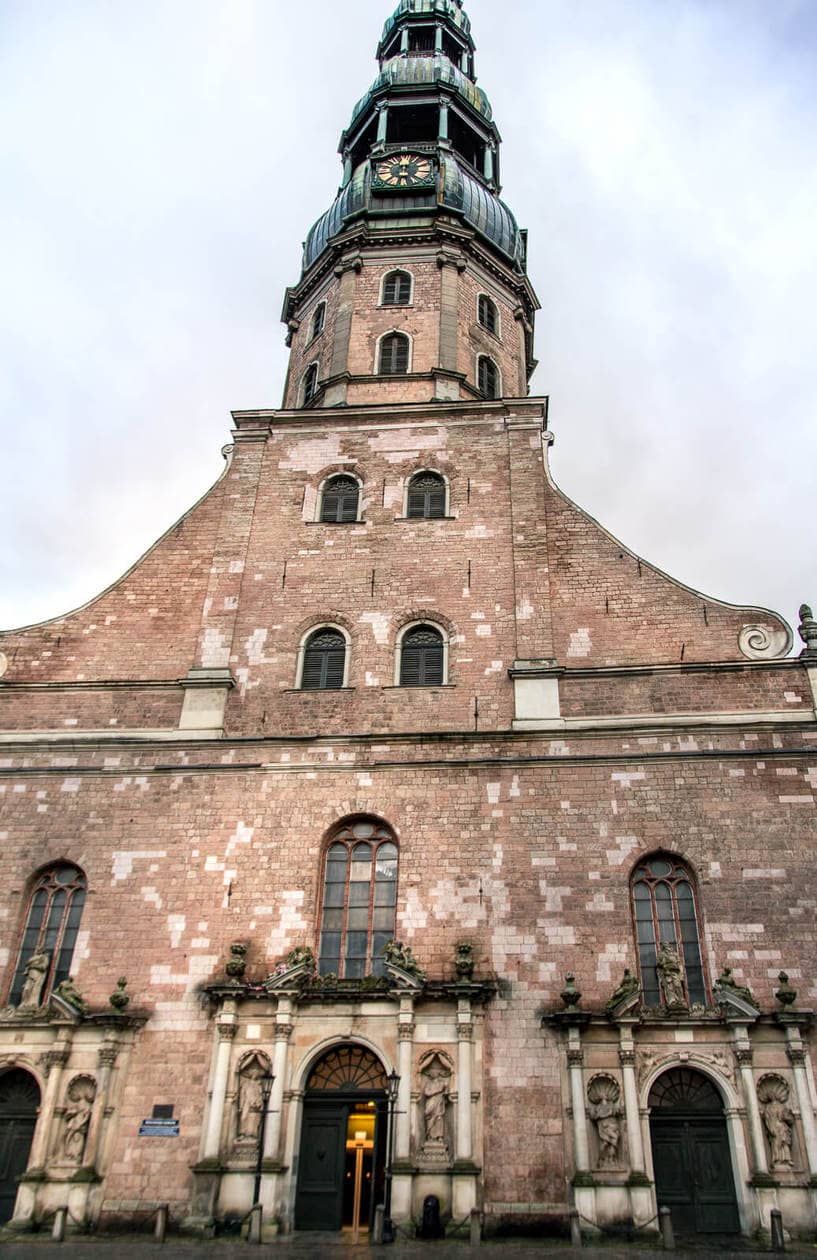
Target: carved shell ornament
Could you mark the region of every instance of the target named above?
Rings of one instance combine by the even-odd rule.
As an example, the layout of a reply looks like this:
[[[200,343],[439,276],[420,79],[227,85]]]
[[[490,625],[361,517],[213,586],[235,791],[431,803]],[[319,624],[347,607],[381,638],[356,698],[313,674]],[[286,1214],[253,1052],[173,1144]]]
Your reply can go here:
[[[738,645],[742,654],[750,659],[774,659],[785,655],[791,645],[790,634],[784,629],[759,623],[743,625],[738,635]]]
[[[779,1102],[784,1103],[788,1101],[790,1094],[790,1088],[786,1080],[776,1074],[767,1074],[760,1079],[757,1085],[757,1095],[760,1103]]]
[[[609,1103],[613,1104],[619,1101],[621,1094],[620,1086],[613,1076],[605,1074],[600,1074],[593,1077],[587,1086],[587,1099],[594,1104]]]

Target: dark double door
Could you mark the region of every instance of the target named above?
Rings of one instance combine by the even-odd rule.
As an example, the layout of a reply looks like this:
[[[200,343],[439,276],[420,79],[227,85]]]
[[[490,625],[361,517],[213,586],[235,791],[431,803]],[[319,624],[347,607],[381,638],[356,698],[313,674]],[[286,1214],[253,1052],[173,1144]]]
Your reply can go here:
[[[659,1207],[670,1207],[674,1230],[680,1235],[737,1233],[740,1229],[733,1172],[725,1120],[715,1116],[652,1115],[650,1122],[656,1194]]]
[[[337,1231],[354,1225],[355,1181],[358,1159],[352,1142],[364,1119],[354,1119],[364,1100],[312,1098],[307,1095],[304,1103],[294,1227],[299,1230]],[[365,1230],[371,1225],[376,1204],[382,1202],[385,1158],[385,1124],[380,1122],[383,1106],[378,1102],[373,1118],[373,1126],[364,1125],[372,1134],[372,1149],[363,1151],[359,1159],[361,1188],[358,1213],[358,1226]]]
[[[26,1171],[36,1122],[40,1096],[39,1089],[33,1077],[21,1069],[15,1069],[0,1076],[0,1225],[12,1219],[18,1188],[19,1177]]]

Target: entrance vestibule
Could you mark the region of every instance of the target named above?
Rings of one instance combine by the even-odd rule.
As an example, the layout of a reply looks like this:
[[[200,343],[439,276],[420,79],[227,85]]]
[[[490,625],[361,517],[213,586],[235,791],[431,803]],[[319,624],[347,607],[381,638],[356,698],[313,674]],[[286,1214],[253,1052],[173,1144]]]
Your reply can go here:
[[[40,1102],[40,1089],[34,1077],[23,1069],[15,1068],[0,1075],[0,1225],[13,1217],[18,1188],[18,1179],[27,1168]]]

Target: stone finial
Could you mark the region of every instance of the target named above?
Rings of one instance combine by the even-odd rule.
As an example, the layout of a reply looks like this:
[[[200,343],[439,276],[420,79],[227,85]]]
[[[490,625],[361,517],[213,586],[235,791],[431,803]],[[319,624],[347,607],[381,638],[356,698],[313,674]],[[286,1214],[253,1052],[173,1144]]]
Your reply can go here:
[[[793,1005],[797,996],[797,992],[789,983],[789,978],[787,973],[781,971],[778,976],[780,987],[774,992],[774,996],[783,1008]]]
[[[799,610],[800,623],[798,627],[798,632],[805,645],[804,651],[800,655],[817,657],[817,622],[809,605],[803,603]]]
[[[458,942],[456,946],[455,963],[455,968],[458,979],[465,981],[470,981],[473,977],[474,969],[475,965],[473,955],[473,946],[467,942]]]
[[[123,976],[118,979],[116,990],[109,996],[109,1004],[118,1012],[124,1012],[130,1001],[130,996],[126,992],[127,979]]]
[[[247,943],[237,941],[230,944],[230,956],[225,966],[225,970],[228,976],[236,983],[240,983],[243,978],[246,967],[246,956],[248,948]]]
[[[562,1002],[567,1010],[572,1010],[578,1007],[582,996],[575,984],[575,977],[574,973],[568,972],[565,978],[565,986],[560,995]]]

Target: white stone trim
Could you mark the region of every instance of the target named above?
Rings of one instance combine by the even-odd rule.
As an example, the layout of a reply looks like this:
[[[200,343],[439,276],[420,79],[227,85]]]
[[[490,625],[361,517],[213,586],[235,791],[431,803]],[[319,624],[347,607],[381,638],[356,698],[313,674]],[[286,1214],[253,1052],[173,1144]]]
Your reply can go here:
[[[503,396],[503,380],[501,367],[494,356],[481,350],[476,352],[474,364],[474,379],[478,390],[480,389],[479,382],[479,364],[481,359],[487,359],[494,365],[497,375],[497,394],[488,399],[493,401],[500,400]],[[486,394],[484,397],[489,398]]]
[[[496,338],[498,342],[502,342],[502,323],[500,307],[497,301],[491,294],[484,290],[478,290],[476,299],[477,308],[477,324],[483,331]],[[486,298],[492,305],[494,309],[496,317],[496,328],[493,332],[482,323],[479,317],[479,303],[481,298]]]
[[[403,640],[407,632],[418,626],[427,625],[441,634],[443,646],[443,674],[442,683],[433,685],[446,685],[449,681],[449,631],[431,615],[427,617],[417,618],[401,626],[398,632],[395,645],[394,674],[394,686],[400,686],[401,661]]]
[[[411,373],[413,368],[413,357],[414,341],[413,336],[403,328],[391,327],[383,332],[377,339],[375,347],[374,370],[373,375],[385,375],[397,378]],[[406,339],[409,347],[407,368],[405,373],[382,373],[380,369],[381,353],[381,345],[384,339],[394,334],[398,334]]]
[[[406,266],[390,266],[381,277],[379,287],[378,308],[391,309],[404,309],[414,305],[415,279],[413,272]],[[408,276],[410,280],[409,302],[396,304],[384,302],[384,292],[386,280],[397,271]]]
[[[327,474],[318,485],[315,503],[315,511],[313,519],[315,523],[330,525],[339,522],[322,522],[322,515],[323,497],[326,486],[334,479],[343,477],[355,480],[358,485],[358,499],[356,521],[362,521],[363,501],[363,480],[354,470],[344,468],[336,469]]]
[[[299,644],[296,668],[295,689],[302,690],[302,678],[305,650],[307,642],[315,633],[325,630],[334,630],[342,635],[346,643],[344,662],[344,669],[342,687],[348,686],[352,641],[349,633],[345,627],[330,621],[325,622],[319,622],[309,628],[302,636]]]
[[[447,475],[437,468],[425,466],[414,470],[405,478],[403,488],[403,502],[402,513],[404,518],[408,518],[408,499],[411,483],[417,478],[427,475],[432,475],[439,478],[444,484],[445,490],[444,517],[448,517],[450,513],[450,482]],[[418,520],[424,518],[413,518]]]

